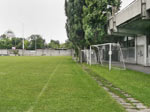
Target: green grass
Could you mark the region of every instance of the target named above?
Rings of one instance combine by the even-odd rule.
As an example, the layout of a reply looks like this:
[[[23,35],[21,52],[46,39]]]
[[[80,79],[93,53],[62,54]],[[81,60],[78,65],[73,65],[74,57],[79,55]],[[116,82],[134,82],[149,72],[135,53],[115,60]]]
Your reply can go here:
[[[145,74],[143,73],[130,70],[118,70],[114,69],[111,71],[108,70],[108,68],[97,65],[92,65],[94,66],[88,66],[89,68],[98,74],[102,77],[109,81],[114,85],[118,87],[131,95],[135,98],[144,103],[145,105],[150,106],[150,75]]]
[[[124,109],[112,99],[104,89],[98,86],[98,85],[87,73],[82,70],[81,66],[72,61],[70,57],[0,57],[0,112],[124,112]]]

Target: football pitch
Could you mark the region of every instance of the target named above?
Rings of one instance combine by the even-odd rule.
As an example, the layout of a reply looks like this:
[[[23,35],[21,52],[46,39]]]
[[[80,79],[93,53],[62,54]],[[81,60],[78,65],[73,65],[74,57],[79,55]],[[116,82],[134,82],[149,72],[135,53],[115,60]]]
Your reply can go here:
[[[0,57],[0,112],[124,112],[123,107],[119,105],[116,101],[112,99],[110,95],[93,80],[86,72],[82,70],[81,66],[73,61],[70,57],[46,57]]]

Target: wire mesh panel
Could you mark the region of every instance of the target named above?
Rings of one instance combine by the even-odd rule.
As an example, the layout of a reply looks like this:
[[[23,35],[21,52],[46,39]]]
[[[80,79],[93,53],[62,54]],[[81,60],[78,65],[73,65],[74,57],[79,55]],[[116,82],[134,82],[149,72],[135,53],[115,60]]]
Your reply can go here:
[[[89,49],[85,49],[87,50],[82,50],[82,62],[84,62],[88,64],[90,64],[90,56],[91,58],[92,62],[91,60],[92,64],[97,64],[97,56],[95,50],[92,50],[91,54]]]

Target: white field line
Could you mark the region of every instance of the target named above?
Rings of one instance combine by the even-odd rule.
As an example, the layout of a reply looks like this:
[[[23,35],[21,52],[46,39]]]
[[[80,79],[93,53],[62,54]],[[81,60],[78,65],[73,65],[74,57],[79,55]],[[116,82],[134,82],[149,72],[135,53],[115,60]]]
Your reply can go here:
[[[24,111],[26,112],[33,112],[33,110],[35,106],[38,102],[40,98],[43,94],[45,91],[47,87],[49,82],[57,70],[60,64],[61,63],[59,63],[54,70],[50,75],[48,80],[44,86],[36,99],[34,103],[28,110],[29,111]]]

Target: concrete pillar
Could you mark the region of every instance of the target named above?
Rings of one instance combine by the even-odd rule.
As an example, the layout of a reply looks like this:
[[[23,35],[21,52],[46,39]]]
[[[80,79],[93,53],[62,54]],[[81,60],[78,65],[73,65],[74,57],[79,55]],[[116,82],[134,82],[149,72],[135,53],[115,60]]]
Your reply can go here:
[[[139,37],[143,40],[144,50],[143,54],[144,52],[144,57],[143,62],[144,60],[143,65],[146,66],[147,66],[147,38],[148,37],[144,36]]]
[[[146,0],[141,0],[141,13],[142,19],[148,19],[148,13],[146,7]]]
[[[144,53],[144,65],[147,66],[147,38],[148,37],[144,36],[145,40],[144,51],[145,55]]]
[[[115,13],[117,12],[117,7],[113,6],[112,8],[112,12],[113,22],[113,31],[116,32],[117,32],[116,21],[116,17]]]
[[[137,64],[141,64],[142,65],[147,66],[147,43],[146,36],[141,36],[141,35],[137,37]]]
[[[135,37],[135,62],[137,65],[137,37]]]

